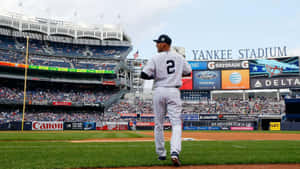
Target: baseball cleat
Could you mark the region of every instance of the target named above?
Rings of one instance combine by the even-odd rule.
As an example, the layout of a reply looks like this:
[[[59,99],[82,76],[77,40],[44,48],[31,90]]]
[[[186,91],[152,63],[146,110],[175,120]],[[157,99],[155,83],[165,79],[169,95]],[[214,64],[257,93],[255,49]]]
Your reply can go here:
[[[180,166],[181,164],[181,162],[180,162],[178,153],[174,152],[172,152],[171,155],[171,160],[174,166]]]
[[[159,156],[158,159],[159,160],[161,161],[166,160],[166,156]]]

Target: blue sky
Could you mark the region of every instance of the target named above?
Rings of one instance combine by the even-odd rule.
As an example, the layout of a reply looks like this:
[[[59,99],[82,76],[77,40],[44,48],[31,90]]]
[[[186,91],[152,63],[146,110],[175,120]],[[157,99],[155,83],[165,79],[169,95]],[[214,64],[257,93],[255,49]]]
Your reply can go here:
[[[229,49],[236,50],[244,48],[248,48],[252,49],[279,46],[287,46],[288,55],[300,55],[300,12],[299,8],[300,4],[300,0],[41,0],[1,0],[0,10],[4,10],[21,13],[26,15],[59,19],[80,23],[97,24],[121,24],[132,40],[134,48],[128,57],[132,58],[133,53],[138,50],[141,58],[149,58],[156,53],[155,45],[152,40],[156,38],[163,33],[168,34],[173,40],[173,45],[185,47],[187,58],[192,60],[193,56],[192,50]],[[77,16],[73,17],[76,10]],[[22,1],[22,6],[19,5]]]
[[[166,23],[160,32],[170,34],[174,42],[174,45],[186,47],[186,53],[188,58],[193,58],[192,49],[206,50],[211,49],[231,49],[236,50],[244,48],[260,48],[276,46],[287,46],[288,52],[293,55],[299,53],[300,43],[300,9],[299,11],[300,1],[291,1],[267,0],[261,1],[257,0],[245,1],[232,0],[220,1],[216,0],[204,1],[195,0],[180,6],[161,18],[161,22]],[[155,46],[149,47],[152,44],[145,41],[136,45],[142,55],[155,54]]]

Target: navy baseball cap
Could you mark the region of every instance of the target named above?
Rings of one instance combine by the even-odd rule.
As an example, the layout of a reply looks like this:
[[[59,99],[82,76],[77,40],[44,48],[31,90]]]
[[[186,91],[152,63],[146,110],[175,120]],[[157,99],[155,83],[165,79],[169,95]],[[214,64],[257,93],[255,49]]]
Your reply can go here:
[[[172,41],[170,37],[167,35],[163,34],[162,36],[161,34],[157,40],[153,40],[154,42],[159,43],[168,43],[166,44],[171,45]]]

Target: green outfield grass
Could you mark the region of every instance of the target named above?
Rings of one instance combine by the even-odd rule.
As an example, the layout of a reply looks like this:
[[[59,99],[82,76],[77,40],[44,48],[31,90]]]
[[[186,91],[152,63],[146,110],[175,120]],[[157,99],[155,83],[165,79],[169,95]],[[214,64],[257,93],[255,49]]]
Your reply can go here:
[[[204,132],[208,133],[206,132],[213,133],[279,133],[294,134],[300,134],[300,131],[275,131],[261,130],[245,131],[239,131],[223,130],[202,130],[198,131],[188,130],[183,131],[186,132]]]
[[[68,168],[91,167],[113,167],[136,166],[171,165],[170,158],[162,162],[157,160],[155,152],[154,142],[129,142],[107,143],[80,143],[43,141],[39,142],[41,136],[45,135],[51,140],[55,140],[57,135],[59,139],[70,140],[74,138],[76,134],[85,135],[76,138],[84,139],[90,136],[94,138],[100,138],[107,137],[111,138],[122,137],[145,137],[137,132],[112,132],[113,135],[107,135],[112,133],[103,132],[80,132],[29,132],[25,133],[11,132],[0,132],[0,164],[0,169],[17,168]],[[279,163],[300,163],[300,141],[185,141],[182,145],[182,150],[181,157],[183,165],[216,164],[224,164]],[[4,134],[24,135],[28,134],[27,138],[35,141],[12,141],[14,140],[25,139],[21,136],[10,137],[10,141],[5,141]],[[169,142],[166,142],[166,148],[169,149]]]
[[[63,140],[78,140],[87,139],[108,138],[136,138],[149,137],[151,136],[140,134],[137,132],[124,131],[122,132],[118,131],[114,132],[92,131],[28,131],[20,132],[14,131],[0,131],[0,141],[37,141],[41,140],[45,141],[50,140],[48,141]]]

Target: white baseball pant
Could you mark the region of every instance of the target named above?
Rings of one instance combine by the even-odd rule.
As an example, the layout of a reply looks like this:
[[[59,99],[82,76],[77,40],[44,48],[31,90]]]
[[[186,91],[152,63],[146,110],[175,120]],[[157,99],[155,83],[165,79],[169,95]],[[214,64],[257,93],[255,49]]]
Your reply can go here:
[[[164,118],[166,114],[166,112],[170,120],[172,127],[172,132],[170,152],[176,152],[179,154],[181,150],[181,144],[182,126],[182,122],[180,117],[181,115],[182,107],[180,95],[180,90],[177,88],[172,88],[158,87],[154,89],[153,101],[153,105],[155,126],[154,130],[155,138],[156,153],[160,156],[166,156],[166,151],[164,141],[164,133],[163,128]]]

